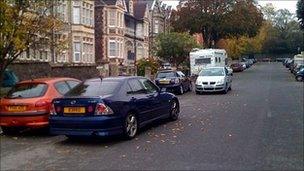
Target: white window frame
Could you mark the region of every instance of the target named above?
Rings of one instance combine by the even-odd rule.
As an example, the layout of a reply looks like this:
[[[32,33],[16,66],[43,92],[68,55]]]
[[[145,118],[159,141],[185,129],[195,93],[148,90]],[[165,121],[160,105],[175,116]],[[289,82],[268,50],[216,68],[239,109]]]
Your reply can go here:
[[[116,18],[117,12],[114,10],[109,10],[108,13],[108,26],[111,27],[115,27],[116,25],[116,21],[117,23]],[[112,14],[115,16],[112,16],[110,15]],[[114,19],[112,22],[110,21],[113,19]],[[114,17],[112,18],[110,17]]]
[[[73,23],[76,24],[80,24],[82,19],[81,16],[81,11],[80,13],[81,10],[80,6],[73,6]],[[80,10],[76,12],[80,12],[78,13],[76,13],[75,8],[76,9]],[[77,14],[79,15],[77,16],[76,14]]]
[[[117,42],[114,40],[109,40],[108,44],[109,46],[108,50],[109,48],[108,54],[109,52],[109,57],[117,57]],[[112,50],[115,54],[113,54],[115,55],[111,54],[111,44],[114,43],[115,47],[114,46],[114,51]]]
[[[73,60],[76,64],[77,63],[81,62],[81,53],[82,45],[80,41],[74,41],[73,44]],[[80,45],[79,50],[80,51],[76,51],[76,50],[75,46],[76,48],[75,44],[78,43],[79,43],[79,47]],[[80,55],[79,56],[79,60],[76,60],[76,54]]]

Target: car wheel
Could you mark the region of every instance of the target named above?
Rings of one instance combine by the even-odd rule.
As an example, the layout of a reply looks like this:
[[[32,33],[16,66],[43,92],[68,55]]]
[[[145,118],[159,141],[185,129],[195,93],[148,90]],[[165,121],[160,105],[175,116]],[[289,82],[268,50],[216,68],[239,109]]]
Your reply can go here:
[[[138,129],[138,124],[136,116],[133,114],[128,114],[125,120],[124,132],[125,136],[127,139],[131,139],[135,137],[137,133]]]
[[[176,121],[178,119],[179,115],[179,105],[177,101],[176,100],[172,100],[171,105],[170,114],[170,118],[172,121]]]
[[[188,91],[191,92],[192,90],[192,83],[190,81]]]
[[[225,90],[223,90],[223,94],[227,94],[228,93],[228,89],[229,89],[227,84],[226,83]]]
[[[178,94],[182,95],[183,93],[184,95],[184,90],[182,85],[179,86]]]
[[[298,81],[303,81],[303,77],[301,76],[297,76],[296,79]]]

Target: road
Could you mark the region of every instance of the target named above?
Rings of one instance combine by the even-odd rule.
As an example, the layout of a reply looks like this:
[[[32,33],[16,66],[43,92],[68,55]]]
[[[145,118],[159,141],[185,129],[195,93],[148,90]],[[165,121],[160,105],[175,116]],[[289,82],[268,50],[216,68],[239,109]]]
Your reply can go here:
[[[180,96],[181,106],[181,118],[175,122],[162,121],[151,125],[142,130],[135,140],[125,141],[118,138],[94,139],[85,139],[81,141],[72,141],[62,136],[55,136],[45,135],[38,131],[27,131],[15,136],[7,136],[1,135],[1,170],[12,169],[32,169],[37,170],[46,169],[50,170],[71,169],[99,170],[104,169],[152,169],[191,170],[195,169],[204,170],[209,170],[213,169],[220,170],[228,169],[257,170],[265,169],[270,170],[303,170],[303,83],[296,82],[288,70],[279,63],[259,63],[244,72],[234,74],[232,91],[225,95],[217,94],[197,95],[193,92]]]

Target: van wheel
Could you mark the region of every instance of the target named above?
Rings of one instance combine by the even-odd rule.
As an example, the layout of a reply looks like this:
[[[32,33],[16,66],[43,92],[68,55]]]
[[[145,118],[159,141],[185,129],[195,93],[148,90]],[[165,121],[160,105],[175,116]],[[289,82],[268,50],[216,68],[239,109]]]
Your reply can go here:
[[[138,122],[136,116],[133,114],[128,114],[125,120],[124,131],[125,138],[129,139],[133,139],[136,135],[138,131]]]

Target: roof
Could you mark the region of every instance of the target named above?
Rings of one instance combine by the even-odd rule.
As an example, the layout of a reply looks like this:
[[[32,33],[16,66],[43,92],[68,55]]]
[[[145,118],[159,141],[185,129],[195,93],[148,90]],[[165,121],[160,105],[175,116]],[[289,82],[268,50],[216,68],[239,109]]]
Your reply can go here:
[[[135,3],[134,6],[134,16],[136,19],[140,19],[144,18],[146,9],[146,5],[148,4],[144,3]]]
[[[54,77],[50,78],[41,78],[30,80],[25,80],[18,83],[47,83],[47,84],[59,81],[66,80],[77,80],[77,79],[65,77]]]
[[[110,5],[115,5],[117,0],[102,0],[105,4]]]
[[[149,9],[153,9],[152,8],[154,5],[155,0],[138,0],[137,4],[138,3],[143,3],[143,2],[147,4]]]
[[[108,77],[102,78],[103,79],[101,80],[114,81],[122,81],[127,79],[136,78],[144,78],[140,76],[117,76],[115,77]],[[92,81],[92,82],[96,81],[100,81],[101,79],[101,78],[92,78],[85,81]]]

